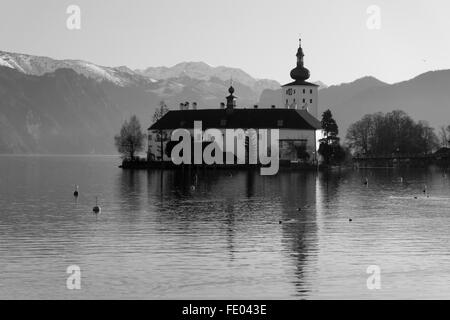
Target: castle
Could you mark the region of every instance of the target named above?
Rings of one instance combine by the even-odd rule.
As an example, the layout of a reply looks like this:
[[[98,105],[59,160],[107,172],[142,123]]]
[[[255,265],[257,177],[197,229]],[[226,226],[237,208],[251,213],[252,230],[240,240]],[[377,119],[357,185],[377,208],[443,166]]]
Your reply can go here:
[[[297,54],[297,64],[290,74],[294,81],[282,86],[282,100],[279,107],[261,108],[257,106],[253,108],[237,108],[233,85],[229,89],[229,94],[226,98],[226,103],[221,103],[220,107],[208,109],[189,109],[185,107],[167,112],[163,117],[148,129],[148,145],[147,160],[154,161],[170,162],[171,158],[167,148],[173,130],[183,128],[193,133],[194,121],[202,121],[203,130],[214,128],[224,131],[228,129],[279,129],[279,152],[280,164],[305,163],[317,163],[319,142],[322,137],[321,123],[318,119],[318,85],[306,81],[310,76],[309,70],[304,67],[303,50],[300,42]]]

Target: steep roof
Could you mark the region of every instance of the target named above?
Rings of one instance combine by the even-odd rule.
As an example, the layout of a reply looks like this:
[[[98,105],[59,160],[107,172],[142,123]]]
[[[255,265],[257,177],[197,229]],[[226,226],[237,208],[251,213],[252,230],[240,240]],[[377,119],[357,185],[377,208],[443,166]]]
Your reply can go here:
[[[321,128],[321,123],[313,116],[305,110],[270,108],[272,109],[234,109],[230,110],[224,109],[177,110],[168,112],[158,121],[149,128],[149,130],[174,129],[181,128],[193,128],[194,121],[202,121],[202,129],[213,128],[238,128],[247,129],[251,128],[255,129],[264,128],[270,129],[277,128],[293,129],[316,130]]]

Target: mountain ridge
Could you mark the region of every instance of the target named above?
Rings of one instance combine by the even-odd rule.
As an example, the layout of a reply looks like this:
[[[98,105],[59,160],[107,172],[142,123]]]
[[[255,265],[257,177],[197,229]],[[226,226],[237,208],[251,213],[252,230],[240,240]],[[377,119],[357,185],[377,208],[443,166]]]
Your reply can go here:
[[[198,102],[198,108],[219,108],[220,102],[224,102],[232,76],[239,107],[250,107],[257,103],[260,107],[281,106],[281,90],[277,81],[256,79],[238,68],[212,67],[202,62],[184,62],[177,64],[178,68],[163,67],[163,74],[144,75],[125,66],[113,67],[103,67],[80,60],[60,60],[23,54],[15,54],[0,50],[0,153],[68,153],[72,154],[93,153],[115,154],[113,135],[119,131],[122,122],[132,114],[137,114],[144,128],[150,127],[152,115],[163,99],[171,109],[177,109],[180,101]],[[386,112],[401,108],[416,120],[426,120],[436,128],[447,123],[444,116],[450,111],[450,70],[437,70],[427,72],[405,81],[389,84],[370,76],[363,77],[351,82],[328,86],[318,82],[322,86],[319,92],[319,113],[330,108],[340,128],[340,135],[343,139],[348,126],[368,113]]]

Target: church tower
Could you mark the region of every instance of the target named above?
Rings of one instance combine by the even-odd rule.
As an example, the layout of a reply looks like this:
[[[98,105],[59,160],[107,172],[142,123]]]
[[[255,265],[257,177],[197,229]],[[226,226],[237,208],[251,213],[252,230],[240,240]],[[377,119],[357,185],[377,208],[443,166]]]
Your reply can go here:
[[[295,81],[282,86],[282,103],[286,108],[306,110],[312,115],[317,118],[318,116],[318,85],[306,81],[310,78],[310,73],[308,69],[304,67],[304,60],[303,62],[304,55],[300,38],[299,43],[299,47],[296,55],[297,57],[297,66],[291,71],[290,76]]]

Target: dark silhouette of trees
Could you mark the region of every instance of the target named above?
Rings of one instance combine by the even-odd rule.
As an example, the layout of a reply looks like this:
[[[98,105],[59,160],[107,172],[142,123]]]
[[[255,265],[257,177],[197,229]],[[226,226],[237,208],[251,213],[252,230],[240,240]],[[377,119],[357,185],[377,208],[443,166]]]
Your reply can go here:
[[[137,153],[141,152],[143,150],[144,144],[145,135],[142,131],[140,123],[137,117],[134,114],[128,121],[126,120],[122,126],[119,134],[114,137],[116,147],[118,151],[124,159],[134,160]]]
[[[337,135],[339,134],[338,126],[332,115],[331,110],[326,110],[322,115],[322,120],[321,122],[324,135],[324,138],[320,139],[320,144],[318,152],[323,157],[325,165],[338,164],[344,160],[345,156],[345,152],[339,143],[340,139]]]
[[[411,154],[427,154],[433,151],[438,145],[439,141],[433,129],[426,122],[422,121],[416,122],[404,112],[400,110],[396,110],[385,114],[379,113],[365,115],[362,119],[352,124],[347,131],[346,139],[347,143],[353,154],[366,155],[376,155]]]

